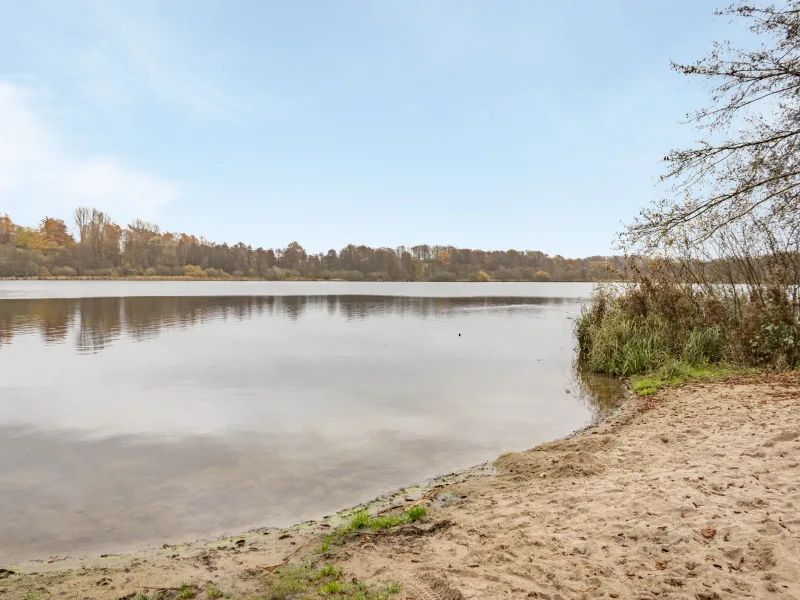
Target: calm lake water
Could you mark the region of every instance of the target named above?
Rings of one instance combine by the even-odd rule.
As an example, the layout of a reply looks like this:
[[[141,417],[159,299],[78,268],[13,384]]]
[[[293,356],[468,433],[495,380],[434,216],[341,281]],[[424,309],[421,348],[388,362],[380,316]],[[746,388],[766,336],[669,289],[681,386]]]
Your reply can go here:
[[[592,284],[472,284],[265,282],[72,282],[0,281],[0,562],[117,551],[317,518],[390,490],[495,458],[502,451],[523,449],[566,434],[592,421],[610,400],[592,394],[606,384],[580,378],[574,370],[570,320],[591,292]]]

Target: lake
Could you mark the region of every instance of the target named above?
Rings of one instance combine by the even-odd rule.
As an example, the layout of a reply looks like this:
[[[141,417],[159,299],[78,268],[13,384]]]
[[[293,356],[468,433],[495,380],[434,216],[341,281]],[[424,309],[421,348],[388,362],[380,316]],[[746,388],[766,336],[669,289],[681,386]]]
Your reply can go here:
[[[0,281],[0,538],[0,564],[36,558],[121,551],[318,518],[394,489],[493,459],[503,451],[525,449],[566,434],[594,420],[617,399],[620,389],[576,373],[570,320],[591,292],[592,284],[491,283],[179,282]]]

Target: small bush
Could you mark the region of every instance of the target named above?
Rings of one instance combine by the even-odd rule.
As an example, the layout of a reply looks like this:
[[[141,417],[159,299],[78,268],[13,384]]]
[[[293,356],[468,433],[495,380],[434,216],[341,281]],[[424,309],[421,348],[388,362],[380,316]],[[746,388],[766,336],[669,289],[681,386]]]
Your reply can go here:
[[[67,277],[73,277],[77,275],[76,269],[68,266],[56,266],[51,269],[52,276]]]
[[[428,278],[428,281],[437,282],[453,282],[457,281],[457,274],[447,271],[443,271],[435,274]]]
[[[206,271],[207,276],[211,278],[224,279],[229,279],[232,277],[228,273],[221,269],[213,268],[207,268]]]
[[[196,278],[207,278],[208,275],[201,267],[193,265],[186,265],[184,268],[184,272],[186,276]]]
[[[152,267],[148,267],[144,272],[144,276],[151,277],[153,277],[157,275],[156,269]]]
[[[471,280],[478,282],[491,282],[492,280],[490,276],[484,271],[479,271],[471,276]]]
[[[111,277],[118,276],[118,270],[113,268],[99,268],[97,269],[90,269],[83,271],[83,275],[95,277]]]
[[[341,272],[341,278],[347,281],[365,281],[365,275],[361,271],[351,270],[349,271],[345,271]]]
[[[169,276],[173,277],[178,276],[182,276],[186,273],[183,267],[174,266],[156,265],[155,270],[156,274],[160,276]]]

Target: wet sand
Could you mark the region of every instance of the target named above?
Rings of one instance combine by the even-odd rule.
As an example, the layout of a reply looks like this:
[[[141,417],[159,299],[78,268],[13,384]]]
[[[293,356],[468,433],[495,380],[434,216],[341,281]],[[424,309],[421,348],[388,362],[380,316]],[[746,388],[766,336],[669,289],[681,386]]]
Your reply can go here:
[[[495,463],[496,475],[469,472],[457,481],[445,480],[429,492],[432,507],[416,535],[389,534],[361,536],[323,556],[316,552],[326,527],[314,523],[285,532],[252,532],[244,536],[120,557],[33,563],[10,568],[16,573],[0,573],[0,598],[25,598],[36,592],[43,598],[125,598],[137,592],[192,583],[203,591],[209,582],[235,599],[264,594],[266,574],[280,564],[306,561],[340,564],[349,575],[373,583],[403,581],[400,598],[636,598],[800,598],[800,373],[778,375],[741,377],[711,384],[694,384],[631,400],[615,416],[577,436],[523,452],[503,454]],[[383,501],[380,506],[413,502],[427,491],[421,488]]]

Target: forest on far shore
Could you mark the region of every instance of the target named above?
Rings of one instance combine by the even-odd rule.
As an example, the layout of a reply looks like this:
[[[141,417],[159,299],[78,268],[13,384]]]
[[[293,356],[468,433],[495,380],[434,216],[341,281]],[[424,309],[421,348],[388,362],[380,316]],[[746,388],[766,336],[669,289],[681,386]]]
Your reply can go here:
[[[0,213],[0,277],[124,277],[149,276],[207,278],[257,278],[271,280],[299,279],[337,279],[353,281],[601,281],[615,279],[614,269],[623,263],[622,257],[597,256],[571,259],[530,250],[475,250],[442,245],[424,245],[375,248],[351,244],[339,250],[331,249],[324,253],[309,253],[296,241],[283,248],[266,249],[243,244],[218,244],[183,233],[162,232],[157,225],[137,220],[123,228],[100,210],[82,207],[75,210],[73,230],[62,220],[46,217],[35,227],[26,227],[13,222],[9,216]]]

